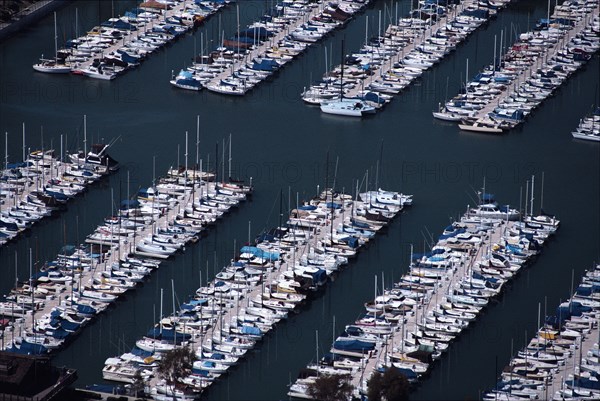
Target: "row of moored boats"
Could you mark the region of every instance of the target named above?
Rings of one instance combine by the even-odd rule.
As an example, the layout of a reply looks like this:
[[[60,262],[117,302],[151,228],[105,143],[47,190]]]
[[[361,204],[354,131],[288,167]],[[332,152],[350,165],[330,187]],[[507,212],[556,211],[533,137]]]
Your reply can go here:
[[[110,145],[104,144],[95,144],[87,154],[80,152],[69,154],[67,162],[61,161],[62,157],[56,158],[53,150],[34,151],[22,162],[5,164],[5,169],[1,171],[0,184],[0,246],[15,238],[22,232],[28,229],[44,218],[64,209],[67,202],[71,199],[85,191],[87,187],[119,167],[118,163],[106,153]]]
[[[561,5],[557,5],[550,20],[540,20],[533,31],[521,34],[516,42],[496,61],[475,76],[466,86],[466,90],[449,101],[433,114],[436,119],[459,122],[460,129],[470,131],[494,133],[500,133],[522,123],[526,117],[557,89],[568,77],[583,66],[600,47],[600,17],[598,17],[598,2],[593,0],[566,1]],[[579,31],[572,35],[574,29]]]
[[[410,270],[388,289],[382,284],[373,300],[365,304],[365,313],[354,322],[346,326],[340,336],[335,339],[328,354],[315,364],[309,366],[289,389],[288,395],[294,398],[312,398],[309,389],[319,375],[351,375],[356,397],[365,391],[369,379],[374,372],[395,368],[413,384],[430,371],[433,362],[441,357],[455,338],[472,324],[483,309],[501,293],[503,286],[517,274],[541,250],[542,246],[558,227],[560,221],[548,216],[520,215],[517,210],[498,206],[491,194],[481,195],[481,204],[477,207],[471,207],[460,220],[446,227],[431,251],[424,254],[411,254]]]
[[[397,23],[389,25],[384,33],[372,38],[366,37],[364,46],[358,51],[344,56],[341,64],[325,74],[323,78],[302,93],[302,99],[307,103],[320,105],[321,111],[328,114],[359,117],[374,113],[392,99],[396,95],[452,51],[468,36],[510,2],[510,0],[466,2],[460,5],[449,4],[445,6],[432,2],[419,2],[406,18],[399,19]]]
[[[37,71],[45,73],[73,73],[103,80],[112,80],[120,74],[137,66],[150,54],[170,43],[192,29],[197,27],[207,18],[217,12],[227,4],[228,0],[197,1],[185,0],[151,0],[140,3],[137,8],[125,12],[123,16],[111,18],[90,30],[86,34],[67,41],[65,48],[59,49],[55,40],[55,57],[51,59],[42,58],[32,67]],[[55,32],[56,30],[56,13],[55,15]]]
[[[183,249],[186,243],[197,240],[202,231],[211,225],[246,198],[251,191],[251,187],[236,183],[217,183],[204,181],[199,177],[210,178],[212,174],[191,170],[172,169],[168,177],[163,179],[154,187],[140,191],[136,199],[123,201],[117,214],[106,219],[85,241],[93,245],[86,247],[65,247],[55,260],[46,263],[26,282],[15,287],[6,301],[0,304],[0,315],[14,317],[15,321],[11,328],[10,341],[5,341],[4,346],[9,351],[30,354],[44,354],[60,347],[92,319],[126,292],[135,288],[160,264],[155,259],[163,259]],[[168,213],[176,208],[179,204],[178,213]],[[33,327],[29,324],[33,319]]]
[[[213,92],[229,95],[244,95],[255,86],[275,73],[284,65],[294,59],[312,44],[320,40],[336,28],[341,27],[368,4],[371,0],[341,0],[336,2],[299,0],[284,0],[279,2],[258,21],[248,25],[246,29],[240,30],[231,38],[221,40],[221,46],[207,56],[201,55],[192,66],[180,71],[170,82],[174,86],[185,89],[198,91],[205,88]]]
[[[558,401],[579,401],[600,399],[600,372],[599,325],[600,313],[600,265],[596,265],[593,269],[585,272],[581,282],[574,292],[572,297],[558,306],[554,315],[545,317],[543,322],[526,347],[513,356],[509,364],[503,371],[495,388],[484,394],[483,400],[488,401],[499,400],[516,401],[536,399],[552,399]]]
[[[132,383],[138,374],[146,379],[147,391],[156,400],[189,400],[198,398],[201,392],[234,366],[281,320],[300,308],[313,293],[325,285],[331,275],[343,268],[357,253],[360,247],[370,241],[378,231],[382,230],[401,209],[412,202],[411,196],[380,190],[361,194],[362,201],[354,200],[350,196],[328,191],[291,211],[287,222],[262,233],[256,238],[254,246],[244,246],[237,257],[216,275],[213,281],[199,288],[193,298],[181,305],[179,311],[168,317],[164,317],[139,340],[132,351],[115,358],[108,358],[102,373],[105,380]],[[156,372],[164,353],[181,347],[189,347],[196,357],[192,369],[174,383],[168,383]]]

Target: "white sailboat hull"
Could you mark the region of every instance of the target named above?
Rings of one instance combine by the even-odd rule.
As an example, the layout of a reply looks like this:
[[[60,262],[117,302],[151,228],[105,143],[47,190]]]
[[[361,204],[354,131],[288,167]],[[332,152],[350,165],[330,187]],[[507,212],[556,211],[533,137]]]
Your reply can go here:
[[[70,73],[71,71],[71,67],[65,65],[53,66],[46,65],[39,63],[41,64],[35,64],[33,65],[33,69],[39,72],[45,73],[58,74],[63,74]]]

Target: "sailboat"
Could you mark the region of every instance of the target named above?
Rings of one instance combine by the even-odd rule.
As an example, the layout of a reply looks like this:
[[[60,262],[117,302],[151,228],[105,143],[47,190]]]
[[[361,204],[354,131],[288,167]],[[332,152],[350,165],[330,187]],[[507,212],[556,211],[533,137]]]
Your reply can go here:
[[[377,110],[365,101],[360,99],[352,98],[348,98],[344,99],[343,92],[343,84],[344,66],[345,62],[344,57],[344,51],[343,40],[342,43],[342,56],[340,84],[340,95],[339,99],[334,99],[330,101],[323,101],[320,106],[322,113],[344,116],[361,117],[367,114],[374,114]]]
[[[39,72],[56,74],[61,73],[71,73],[71,66],[64,63],[64,59],[59,60],[58,56],[57,45],[57,34],[56,11],[54,14],[54,29],[55,33],[54,37],[55,43],[55,55],[54,59],[43,59],[43,54],[38,63],[33,65],[33,69]]]

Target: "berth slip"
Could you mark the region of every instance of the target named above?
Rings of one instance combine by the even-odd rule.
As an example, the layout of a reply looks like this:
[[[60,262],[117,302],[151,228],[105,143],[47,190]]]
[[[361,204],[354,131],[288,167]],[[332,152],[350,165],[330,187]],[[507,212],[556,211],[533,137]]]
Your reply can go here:
[[[112,216],[107,217],[85,241],[89,245],[65,246],[55,260],[46,262],[39,270],[33,271],[30,253],[30,278],[22,283],[16,282],[15,287],[0,305],[0,314],[13,319],[3,336],[2,347],[6,350],[31,354],[45,354],[63,347],[95,317],[126,292],[134,289],[141,283],[160,265],[160,261],[184,250],[185,244],[198,241],[201,234],[210,227],[217,224],[230,210],[236,207],[250,195],[253,187],[237,182],[214,181],[214,173],[192,169],[180,168],[172,170],[154,186],[140,190],[135,198],[122,201]]]
[[[570,76],[584,66],[600,48],[600,6],[598,1],[590,0],[580,3],[565,2],[555,7],[552,15],[538,22],[535,30],[521,34],[515,43],[504,53],[500,42],[498,57],[494,51],[494,61],[465,85],[464,91],[447,102],[433,113],[434,118],[459,122],[460,130],[490,133],[500,133],[518,126],[547,98],[553,94]],[[594,140],[594,136],[584,138]],[[466,76],[468,76],[468,59]]]
[[[495,387],[483,395],[483,401],[524,399],[522,398],[569,401],[598,399],[600,395],[599,377],[600,335],[599,329],[600,317],[600,264],[585,272],[579,285],[569,299],[559,304],[552,315],[542,316],[542,306],[538,303],[538,330],[528,344],[516,353],[502,372]]]
[[[452,341],[475,320],[484,307],[500,294],[505,284],[516,276],[541,250],[543,245],[557,230],[560,222],[552,216],[536,216],[526,211],[522,216],[519,211],[498,204],[492,195],[484,192],[479,195],[480,204],[476,207],[469,207],[461,219],[446,227],[431,251],[424,254],[411,253],[409,272],[404,274],[400,280],[387,287],[375,277],[374,299],[365,303],[365,311],[357,320],[346,325],[324,357],[307,366],[289,389],[288,397],[312,399],[309,389],[321,375],[348,375],[356,397],[366,395],[369,380],[376,371],[382,372],[393,367],[411,383],[415,384],[430,371],[434,361],[442,357]]]
[[[344,27],[354,15],[361,11],[369,4],[371,0],[343,0],[338,2],[298,0],[285,0],[278,3],[258,21],[254,22],[244,29],[239,28],[239,11],[238,15],[238,28],[233,37],[218,39],[221,46],[205,55],[204,50],[191,66],[181,71],[169,82],[178,88],[197,91],[203,88],[219,94],[238,96],[244,95],[254,87],[274,74],[286,64],[292,61],[308,47],[322,39],[335,29]]]
[[[84,145],[84,149],[71,154],[63,151],[63,142],[61,134],[60,152],[53,149],[41,149],[26,154],[25,125],[23,123],[23,147],[22,162],[9,162],[8,149],[9,134],[5,133],[5,160],[0,176],[0,247],[10,241],[18,238],[19,234],[34,227],[36,223],[47,217],[65,210],[68,202],[108,175],[118,170],[120,164],[107,153],[115,141],[102,144],[93,144],[88,151]],[[84,116],[84,144],[86,143],[86,120]]]
[[[382,31],[380,14],[377,37],[369,37],[369,27],[367,22],[363,47],[358,51],[347,55],[342,48],[342,63],[326,73],[321,80],[303,91],[301,97],[308,104],[319,105],[323,113],[360,117],[375,113],[427,70],[436,64],[451,52],[472,33],[509,4],[509,0],[486,2],[466,0],[457,4],[451,4],[432,2],[419,2],[416,8],[410,11],[408,16],[399,19],[397,6],[395,12],[394,22]]]
[[[55,53],[53,59],[46,59],[42,56],[38,63],[33,65],[33,69],[42,73],[71,73],[101,80],[112,80],[129,70],[138,66],[152,53],[179,38],[185,33],[200,26],[204,20],[217,12],[232,1],[226,0],[218,0],[197,2],[193,0],[179,0],[161,1],[149,0],[140,3],[137,8],[127,11],[123,16],[113,17],[88,31],[85,35],[66,41],[65,48],[59,49],[57,39],[56,12],[54,16],[55,25],[54,44]],[[77,14],[75,20],[76,31],[80,30]]]
[[[380,189],[359,194],[355,197],[328,189],[310,201],[300,204],[290,212],[287,222],[260,234],[255,240],[253,246],[244,246],[236,259],[218,273],[213,281],[198,289],[195,295],[174,314],[166,317],[161,311],[159,322],[137,341],[133,351],[106,360],[103,376],[106,380],[130,383],[135,372],[144,378],[150,394],[155,400],[169,399],[186,400],[198,399],[204,390],[238,364],[247,352],[258,344],[261,340],[278,322],[294,312],[300,312],[301,305],[309,301],[315,292],[325,290],[330,277],[341,271],[360,250],[361,246],[372,240],[406,206],[412,204],[412,196]],[[192,369],[174,382],[167,382],[157,369],[166,352],[185,347],[196,356]]]

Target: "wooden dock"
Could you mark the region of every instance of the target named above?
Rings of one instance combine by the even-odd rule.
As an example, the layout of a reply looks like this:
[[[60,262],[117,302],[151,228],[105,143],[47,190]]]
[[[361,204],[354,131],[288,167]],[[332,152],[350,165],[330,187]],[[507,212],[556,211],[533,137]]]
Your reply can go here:
[[[193,0],[184,0],[183,2],[175,4],[172,9],[168,9],[160,14],[160,17],[152,20],[143,24],[142,28],[138,27],[137,31],[130,31],[124,34],[122,38],[104,50],[99,54],[95,54],[87,60],[82,62],[78,62],[73,69],[73,74],[79,74],[79,71],[84,70],[90,67],[96,58],[102,59],[104,55],[113,52],[115,52],[126,45],[130,42],[139,38],[140,35],[152,30],[154,26],[165,21],[165,19],[182,12],[190,5],[192,5],[196,2]],[[193,26],[187,26],[188,30],[193,29]],[[127,68],[126,71],[130,69],[131,68]]]

